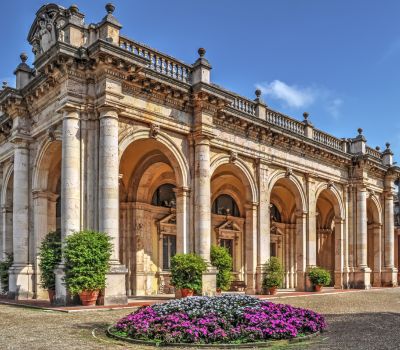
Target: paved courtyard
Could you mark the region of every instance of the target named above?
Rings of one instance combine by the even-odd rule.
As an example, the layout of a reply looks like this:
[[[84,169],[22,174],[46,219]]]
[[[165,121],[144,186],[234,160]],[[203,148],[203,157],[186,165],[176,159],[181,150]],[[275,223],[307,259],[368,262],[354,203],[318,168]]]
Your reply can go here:
[[[329,325],[328,331],[313,341],[306,343],[288,345],[280,344],[273,349],[398,349],[400,344],[400,288],[356,292],[331,295],[318,295],[280,299],[279,302],[287,303],[297,306],[310,308],[318,312],[325,314]],[[103,311],[71,313],[70,314],[0,305],[0,349],[125,349],[152,350],[152,347],[139,347],[114,341],[104,336],[105,327],[130,311],[125,310]]]

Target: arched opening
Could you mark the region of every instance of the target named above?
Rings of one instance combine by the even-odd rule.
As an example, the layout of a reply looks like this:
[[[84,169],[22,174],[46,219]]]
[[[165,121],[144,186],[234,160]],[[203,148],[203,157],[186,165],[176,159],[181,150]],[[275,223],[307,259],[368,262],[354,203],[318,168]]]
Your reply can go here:
[[[269,215],[270,221],[270,255],[278,258],[283,266],[284,272],[284,280],[281,287],[288,288],[296,288],[300,285],[300,289],[304,289],[304,271],[305,267],[303,247],[304,239],[303,235],[304,231],[303,206],[301,191],[290,177],[282,177],[274,182],[271,190],[269,212],[264,215]],[[298,277],[298,271],[300,274],[300,280]]]
[[[183,226],[181,213],[187,212],[179,190],[182,186],[182,174],[177,160],[168,147],[155,139],[140,139],[131,143],[123,152],[120,161],[120,254],[122,261],[128,268],[128,273],[126,283],[128,295],[151,295],[161,293],[165,294],[174,293],[174,289],[170,282],[170,266],[171,258],[178,252],[184,252],[184,236],[188,234]]]
[[[367,261],[368,267],[372,270],[371,275],[371,285],[377,287],[381,286],[382,255],[381,253],[382,247],[382,241],[381,243],[382,235],[382,226],[379,211],[378,205],[372,197],[367,198],[367,225],[368,229],[367,238]]]
[[[241,168],[237,165],[233,163],[224,163],[216,167],[211,178],[211,206],[212,244],[222,246],[226,248],[232,256],[233,262],[232,272],[234,279],[232,286],[232,290],[241,290],[247,287],[249,290],[254,288],[253,276],[250,272],[253,268],[251,258],[249,254],[253,255],[252,238],[255,234],[256,221],[252,206],[248,204],[253,202],[253,196],[251,188],[251,181]]]
[[[13,253],[13,172],[11,167],[8,172],[4,176],[2,197],[2,201],[1,205],[2,209],[2,235],[0,256],[0,260],[4,260],[8,255]]]
[[[47,234],[52,231],[61,230],[61,170],[62,148],[61,141],[53,141],[47,143],[42,147],[37,159],[37,163],[33,178],[33,197],[34,219],[34,263],[36,287],[35,292],[37,298],[47,298],[47,293],[42,290],[40,286],[40,273],[38,264],[39,262],[37,257],[39,248],[42,241]]]
[[[335,275],[335,209],[334,207],[336,200],[329,189],[325,189],[318,195],[316,206],[316,216],[317,214],[316,223],[317,247],[316,262],[318,266],[323,268],[329,271],[331,275],[331,284],[334,285]]]

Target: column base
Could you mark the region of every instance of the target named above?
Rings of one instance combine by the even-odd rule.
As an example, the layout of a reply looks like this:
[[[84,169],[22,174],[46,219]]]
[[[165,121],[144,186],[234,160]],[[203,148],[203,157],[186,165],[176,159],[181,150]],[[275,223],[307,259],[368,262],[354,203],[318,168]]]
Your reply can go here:
[[[337,289],[342,289],[346,288],[343,286],[345,285],[344,280],[344,273],[341,271],[335,271],[334,274],[334,288]]]
[[[368,267],[361,267],[354,271],[354,288],[359,289],[370,289],[371,287],[371,281],[370,283],[371,277],[371,269]]]
[[[128,272],[127,268],[123,265],[118,263],[111,263],[109,271],[106,276],[106,287],[104,291],[104,298],[101,304],[106,305],[123,305],[128,303],[128,300],[126,292],[126,281],[125,277]]]
[[[18,300],[28,299],[32,299],[34,295],[33,286],[33,266],[30,264],[13,264],[9,271],[9,287],[8,298]]]
[[[64,281],[65,273],[64,268],[66,267],[62,264],[61,264],[54,270],[55,276],[55,295],[53,303],[54,305],[61,306],[72,305],[73,303],[72,299],[70,295],[67,291],[66,286]]]
[[[397,268],[391,267],[390,268],[386,268],[382,271],[381,276],[381,282],[382,286],[387,287],[395,287],[398,285],[397,280],[397,275],[398,271]]]
[[[202,274],[202,295],[209,296],[214,296],[216,293],[216,276],[218,272],[218,271],[215,267],[211,266],[207,267],[207,271]]]
[[[245,293],[250,295],[254,295],[256,292],[256,273],[252,272],[247,272],[246,277],[246,288]]]
[[[371,285],[374,287],[381,287],[382,285],[382,273],[380,272],[372,271],[371,274]]]
[[[259,265],[256,269],[256,274],[255,279],[256,287],[255,287],[257,295],[258,294],[263,294],[263,281],[264,271],[264,267],[263,265]]]
[[[307,291],[310,286],[310,282],[307,273],[303,271],[297,271],[296,275],[297,277],[297,282],[295,290],[298,291]],[[312,286],[311,287],[312,289]]]

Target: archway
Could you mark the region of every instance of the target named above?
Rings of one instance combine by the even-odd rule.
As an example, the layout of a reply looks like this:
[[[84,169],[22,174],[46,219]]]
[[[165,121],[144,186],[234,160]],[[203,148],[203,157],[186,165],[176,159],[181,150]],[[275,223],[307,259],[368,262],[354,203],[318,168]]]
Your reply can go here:
[[[304,196],[300,185],[296,182],[296,178],[292,175],[279,174],[272,179],[270,186],[271,190],[270,201],[269,215],[270,223],[270,249],[271,255],[275,255],[281,262],[284,270],[284,281],[281,287],[288,288],[295,288],[304,289],[305,254],[304,247],[305,242],[304,235],[305,218],[303,214],[304,202]]]
[[[255,201],[253,190],[253,180],[249,172],[247,172],[244,164],[233,163],[228,160],[217,159],[212,162],[211,167],[212,171],[211,184],[211,223],[212,227],[211,240],[213,245],[218,245],[223,246],[228,249],[233,259],[232,271],[234,280],[232,284],[232,290],[241,290],[245,289],[249,293],[254,293],[255,287],[256,258],[254,252],[256,251],[257,223],[257,213],[256,208],[253,204]]]
[[[317,265],[329,271],[331,275],[331,285],[337,288],[343,288],[343,236],[343,209],[341,203],[340,195],[333,186],[324,186],[317,192],[316,211],[317,215],[316,222],[317,244],[316,261]]]
[[[371,285],[377,287],[381,286],[382,257],[382,230],[381,211],[379,203],[374,196],[370,196],[367,200],[367,225],[368,229],[367,248],[367,261],[368,267],[372,270],[371,275]]]
[[[2,235],[0,245],[0,260],[5,259],[8,255],[13,253],[13,168],[11,165],[3,176],[3,184],[1,198],[2,220],[2,228],[1,226]]]
[[[47,293],[41,289],[40,284],[40,270],[39,272],[38,250],[44,237],[51,231],[61,230],[61,172],[62,144],[60,140],[50,141],[44,143],[40,149],[38,156],[35,161],[36,167],[33,176],[33,188],[32,192],[33,196],[34,220],[34,258],[35,282],[36,286],[35,291],[37,298],[47,298]]]
[[[188,252],[188,225],[187,221],[188,205],[186,188],[183,184],[184,176],[178,161],[169,148],[158,140],[150,138],[135,140],[123,150],[120,160],[120,254],[122,261],[128,268],[127,283],[127,295],[149,295],[161,293],[173,293],[174,290],[170,283],[170,260],[176,252]]]

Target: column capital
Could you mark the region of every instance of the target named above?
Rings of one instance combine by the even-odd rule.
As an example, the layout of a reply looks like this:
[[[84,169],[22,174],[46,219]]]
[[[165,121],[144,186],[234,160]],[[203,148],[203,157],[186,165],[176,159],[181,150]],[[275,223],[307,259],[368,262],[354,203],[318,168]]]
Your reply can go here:
[[[256,210],[258,208],[259,204],[258,202],[246,202],[244,206],[246,210]]]
[[[120,111],[119,109],[113,106],[109,106],[106,105],[102,106],[101,106],[97,109],[99,113],[99,119],[106,118],[114,118],[118,120]]]
[[[175,187],[173,190],[177,197],[182,196],[189,196],[190,192],[191,191],[189,187],[183,186],[181,187]]]
[[[214,134],[202,131],[195,131],[193,134],[193,140],[194,138],[195,145],[210,145],[210,141],[216,136]]]
[[[24,134],[19,134],[20,133],[13,135],[13,136],[10,140],[10,142],[14,145],[14,149],[17,148],[28,148],[29,146],[29,144],[32,140],[33,139],[29,136]]]
[[[305,218],[307,216],[308,212],[309,211],[298,209],[295,212],[295,216],[298,218]]]
[[[76,105],[71,104],[67,104],[56,110],[57,113],[62,113],[63,115],[63,119],[80,119],[80,107]]]
[[[255,161],[256,166],[261,170],[267,170],[268,172],[269,168],[270,162],[263,158],[256,158]]]

